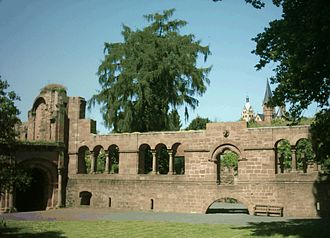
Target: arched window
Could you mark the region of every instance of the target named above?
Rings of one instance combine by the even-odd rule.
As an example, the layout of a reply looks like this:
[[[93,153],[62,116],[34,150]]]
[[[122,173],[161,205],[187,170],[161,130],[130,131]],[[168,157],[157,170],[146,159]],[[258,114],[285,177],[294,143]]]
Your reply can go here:
[[[169,155],[167,149],[167,147],[163,144],[158,144],[156,147],[156,161],[157,166],[156,166],[158,174],[168,174],[169,170]]]
[[[44,98],[39,97],[35,102],[32,111],[33,109],[34,121],[34,140],[46,140],[51,139],[47,137],[49,130],[50,124],[49,119],[47,113],[47,106]]]
[[[91,156],[89,148],[86,146],[82,146],[84,147],[80,147],[78,151],[78,160],[77,167],[78,165],[77,172],[79,174],[86,174],[91,172]]]
[[[181,143],[175,143],[172,147],[173,154],[172,156],[174,161],[173,162],[173,174],[179,175],[183,175],[185,172],[185,159],[184,154],[183,147]]]
[[[238,175],[239,159],[241,155],[240,150],[235,146],[231,144],[223,144],[218,147],[213,153],[212,157],[212,161],[215,162],[216,166],[216,178],[217,184],[233,184],[235,180],[235,179]]]
[[[217,159],[217,182],[220,183],[220,182],[224,184],[232,184],[234,183],[234,179],[238,174],[238,161],[239,155],[234,152],[228,149],[225,149],[224,151],[218,154]]]
[[[300,170],[304,172],[305,173],[307,173],[308,166],[309,164],[313,164],[315,156],[315,154],[312,148],[312,144],[311,141],[305,138],[299,140],[296,145],[297,166],[297,170]]]
[[[275,144],[276,156],[276,172],[279,173],[283,173],[287,171],[290,171],[292,167],[292,157],[291,146],[288,140],[282,139]]]
[[[110,169],[110,173],[118,174],[119,172],[119,147],[117,145],[113,144],[108,149],[109,163]]]
[[[141,144],[139,148],[139,161],[138,170],[138,174],[147,174],[151,172],[152,172],[152,154],[150,146],[147,144]]]
[[[103,146],[97,145],[93,150],[94,161],[95,165],[94,170],[93,172],[102,173],[105,171],[105,164],[106,156],[103,148],[101,147]]]

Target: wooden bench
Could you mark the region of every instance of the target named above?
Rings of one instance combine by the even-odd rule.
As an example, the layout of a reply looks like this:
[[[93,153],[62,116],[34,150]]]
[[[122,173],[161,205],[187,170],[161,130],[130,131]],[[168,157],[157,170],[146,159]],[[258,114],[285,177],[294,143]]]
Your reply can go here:
[[[276,215],[279,216],[283,216],[283,207],[279,206],[261,205],[255,205],[254,210],[254,215],[261,215],[272,216]]]
[[[283,215],[283,207],[277,206],[269,206],[268,211],[268,215],[271,216],[275,215],[280,216],[282,217]]]

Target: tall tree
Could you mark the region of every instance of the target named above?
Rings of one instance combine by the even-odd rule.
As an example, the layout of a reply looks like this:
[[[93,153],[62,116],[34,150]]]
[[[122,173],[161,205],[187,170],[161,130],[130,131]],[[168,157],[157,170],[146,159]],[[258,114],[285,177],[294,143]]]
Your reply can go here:
[[[106,125],[115,132],[152,131],[170,130],[169,112],[184,104],[186,119],[188,116],[188,107],[195,108],[198,104],[197,96],[202,95],[206,90],[206,86],[209,82],[208,75],[211,67],[197,67],[198,56],[203,54],[205,62],[210,52],[208,46],[202,46],[200,41],[196,40],[194,34],[184,35],[180,34],[180,29],[188,23],[182,20],[171,19],[175,9],[171,9],[158,13],[143,16],[150,24],[142,29],[133,30],[124,24],[122,34],[125,42],[113,43],[105,43],[105,57],[98,69],[99,82],[102,89],[89,100],[90,107],[96,103],[101,104],[101,111]]]
[[[20,99],[19,98],[14,91],[7,91],[9,85],[6,81],[2,80],[0,75],[0,194],[15,187],[16,188],[24,188],[29,184],[30,178],[25,171],[16,164],[14,155],[17,143],[16,139],[17,133],[15,128],[20,122],[18,117],[19,111],[15,105],[15,101]]]
[[[275,5],[282,7],[283,13],[281,19],[272,21],[267,28],[253,39],[257,43],[256,48],[253,52],[260,57],[259,63],[255,66],[259,70],[271,63],[277,65],[274,69],[275,75],[271,78],[271,82],[277,85],[270,103],[274,106],[280,106],[284,104],[289,104],[289,109],[290,115],[292,120],[300,119],[303,111],[312,103],[316,103],[321,110],[316,116],[315,122],[312,125],[312,136],[314,148],[316,151],[316,158],[326,169],[330,170],[330,147],[328,137],[330,133],[330,63],[330,2],[327,0],[316,0],[312,1],[306,0],[272,0]]]
[[[299,0],[293,1],[287,0],[275,1],[282,6],[283,10],[282,19],[272,21],[263,33],[258,34],[254,39],[257,43],[256,48],[253,52],[260,57],[259,63],[255,66],[258,70],[270,63],[275,63],[276,67],[274,69],[275,75],[271,78],[271,82],[277,85],[271,103],[274,105],[282,105],[287,102],[290,106],[290,111],[293,118],[299,118],[301,112],[309,106],[312,102],[316,102],[320,108],[329,108],[330,82],[330,2],[327,0],[317,0],[313,1],[305,0]]]

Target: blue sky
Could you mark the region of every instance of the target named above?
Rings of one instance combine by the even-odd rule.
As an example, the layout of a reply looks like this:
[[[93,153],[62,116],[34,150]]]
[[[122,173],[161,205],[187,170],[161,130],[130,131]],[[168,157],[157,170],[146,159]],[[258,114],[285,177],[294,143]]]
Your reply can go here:
[[[205,94],[199,98],[200,104],[194,111],[190,109],[190,120],[185,123],[182,115],[184,127],[197,115],[218,121],[238,121],[247,95],[255,112],[262,112],[262,102],[266,85],[266,79],[272,75],[272,64],[261,71],[256,72],[254,66],[257,62],[258,58],[250,53],[255,48],[255,43],[251,40],[267,26],[269,21],[280,18],[281,10],[269,4],[262,10],[255,9],[243,0],[225,0],[215,3],[211,0],[55,0],[1,0],[0,5],[0,75],[11,84],[10,89],[15,91],[21,98],[17,105],[21,112],[22,121],[27,121],[27,113],[41,88],[50,83],[58,83],[64,85],[67,89],[69,96],[81,96],[88,100],[99,88],[98,79],[96,74],[98,66],[103,58],[103,50],[104,42],[117,42],[122,41],[121,31],[123,23],[134,29],[145,27],[147,23],[142,16],[149,13],[159,12],[167,9],[176,8],[174,18],[186,20],[188,24],[181,33],[192,33],[205,45],[209,45],[212,54],[204,66],[212,66],[212,70],[209,76],[211,82]],[[101,116],[98,107],[87,113],[88,117],[98,121],[98,130],[104,134],[107,130],[103,127]],[[304,113],[308,116],[315,114],[315,107]]]

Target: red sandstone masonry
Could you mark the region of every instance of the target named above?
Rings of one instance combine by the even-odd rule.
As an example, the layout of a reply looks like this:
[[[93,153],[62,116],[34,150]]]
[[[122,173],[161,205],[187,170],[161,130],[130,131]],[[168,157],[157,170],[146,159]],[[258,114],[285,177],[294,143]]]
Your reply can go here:
[[[33,106],[37,116],[29,116],[29,121],[26,125],[28,141],[40,134],[44,138],[62,138],[67,135],[67,158],[68,183],[66,189],[66,206],[80,206],[81,197],[79,197],[80,192],[87,191],[92,194],[90,207],[111,207],[115,209],[142,210],[151,210],[151,204],[153,200],[153,211],[174,212],[186,212],[205,213],[208,207],[217,199],[229,197],[234,198],[246,205],[252,215],[254,205],[259,204],[284,206],[284,216],[309,216],[313,217],[317,215],[316,204],[318,198],[315,193],[315,183],[318,173],[310,170],[308,175],[301,173],[276,174],[275,165],[275,144],[282,139],[287,139],[293,147],[300,138],[309,138],[309,126],[248,128],[245,122],[213,123],[207,124],[206,130],[169,132],[132,133],[101,135],[95,134],[94,122],[85,118],[85,99],[78,97],[70,97],[66,100],[50,92],[43,92],[37,98],[44,98],[47,113],[37,108],[41,101],[36,100]],[[178,154],[185,157],[185,174],[181,175],[138,174],[139,162],[139,149],[142,144],[148,144],[152,150],[160,144],[164,144],[169,151],[174,148],[178,149]],[[100,147],[107,151],[111,145],[117,145],[119,149],[119,174],[77,174],[79,148],[85,146],[91,151]],[[228,148],[239,155],[238,174],[234,179],[233,184],[217,183],[217,166],[215,162],[218,155]],[[67,105],[66,110],[68,122],[68,134],[62,124],[52,128],[63,128],[54,132],[48,123],[56,107],[53,103]],[[32,156],[47,160],[46,155],[41,153],[28,157],[33,165]],[[52,162],[54,167],[58,167],[56,157]],[[52,195],[49,199],[55,201],[56,195]],[[20,155],[24,161],[28,155]],[[39,125],[37,130],[33,125]]]

